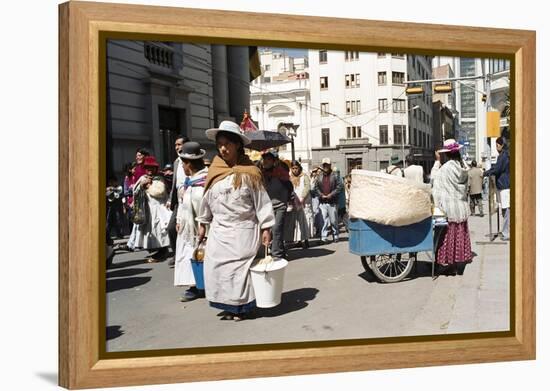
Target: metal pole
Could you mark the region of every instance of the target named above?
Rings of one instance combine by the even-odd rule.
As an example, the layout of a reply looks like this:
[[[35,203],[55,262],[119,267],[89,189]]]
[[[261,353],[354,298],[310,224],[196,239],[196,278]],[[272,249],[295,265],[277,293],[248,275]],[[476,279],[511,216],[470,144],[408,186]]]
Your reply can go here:
[[[294,140],[294,136],[295,135],[291,134],[291,153],[292,161],[296,160],[295,159],[295,149]]]

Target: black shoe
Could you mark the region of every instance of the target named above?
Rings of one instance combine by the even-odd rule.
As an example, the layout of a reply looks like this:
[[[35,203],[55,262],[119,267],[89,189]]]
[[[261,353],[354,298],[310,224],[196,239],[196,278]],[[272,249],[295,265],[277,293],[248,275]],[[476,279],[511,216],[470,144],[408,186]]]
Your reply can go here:
[[[175,265],[175,257],[171,257],[168,261],[168,266],[172,267],[173,266]]]
[[[309,244],[308,240],[304,240],[302,243],[302,247],[303,249],[307,249],[309,248]]]
[[[180,297],[180,301],[184,302],[189,301],[191,301],[200,298],[204,298],[205,294],[204,290],[200,289],[198,289],[195,287],[191,287],[183,293]]]

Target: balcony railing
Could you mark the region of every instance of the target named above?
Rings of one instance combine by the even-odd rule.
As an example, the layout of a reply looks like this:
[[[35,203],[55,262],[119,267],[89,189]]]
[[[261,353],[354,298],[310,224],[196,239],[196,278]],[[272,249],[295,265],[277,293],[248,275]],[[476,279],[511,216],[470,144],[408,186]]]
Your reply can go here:
[[[174,69],[174,49],[164,44],[158,43],[146,42],[144,46],[144,54],[146,59],[152,64],[162,67],[170,69]]]

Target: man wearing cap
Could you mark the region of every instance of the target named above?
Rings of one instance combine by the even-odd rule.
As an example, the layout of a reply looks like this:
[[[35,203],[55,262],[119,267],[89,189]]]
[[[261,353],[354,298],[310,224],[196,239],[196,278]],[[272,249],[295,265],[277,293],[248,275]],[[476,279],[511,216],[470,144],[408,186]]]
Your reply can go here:
[[[337,242],[339,236],[337,211],[339,195],[343,188],[343,183],[336,174],[332,171],[330,158],[326,157],[322,159],[321,171],[315,183],[314,192],[318,195],[320,203],[319,207],[323,218],[323,227],[321,233],[321,241],[327,244],[329,231],[332,232],[334,241]]]
[[[271,200],[275,217],[275,224],[272,228],[273,236],[271,251],[274,258],[286,258],[283,235],[285,223],[285,217],[288,203],[293,190],[288,171],[280,165],[277,152],[273,150],[265,152],[262,156],[262,162],[263,168],[262,173],[264,178],[266,190]]]
[[[178,203],[177,188],[183,184],[186,177],[180,159],[177,157],[172,166],[173,173],[167,205],[166,206],[173,212],[168,227],[168,233],[170,240],[170,246],[174,254],[176,250],[177,231],[176,230],[176,219]],[[175,150],[177,155],[179,155],[182,149],[184,143],[188,142],[189,138],[183,135],[178,135],[175,141]],[[168,262],[169,266],[173,266],[175,261],[173,257]]]
[[[485,172],[483,176],[495,176],[496,180],[496,186],[498,191],[502,212],[504,219],[502,230],[502,240],[506,241],[509,240],[509,227],[510,205],[510,173],[509,169],[510,161],[509,154],[503,138],[499,137],[496,141],[496,148],[499,154],[496,164],[490,169]]]
[[[389,166],[384,170],[381,171],[391,175],[393,175],[403,177],[403,172],[400,166],[401,162],[402,164],[402,159],[397,155],[392,155],[390,159],[390,166]]]

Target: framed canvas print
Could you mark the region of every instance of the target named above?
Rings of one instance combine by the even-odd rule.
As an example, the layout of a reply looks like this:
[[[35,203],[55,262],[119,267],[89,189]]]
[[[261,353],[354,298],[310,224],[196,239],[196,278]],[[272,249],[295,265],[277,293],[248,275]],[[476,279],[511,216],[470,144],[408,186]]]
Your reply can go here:
[[[60,384],[68,389],[133,385],[535,359],[535,32],[528,31],[80,2],[60,4],[60,240]]]

